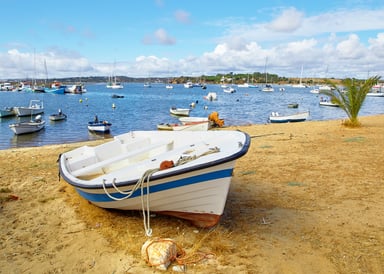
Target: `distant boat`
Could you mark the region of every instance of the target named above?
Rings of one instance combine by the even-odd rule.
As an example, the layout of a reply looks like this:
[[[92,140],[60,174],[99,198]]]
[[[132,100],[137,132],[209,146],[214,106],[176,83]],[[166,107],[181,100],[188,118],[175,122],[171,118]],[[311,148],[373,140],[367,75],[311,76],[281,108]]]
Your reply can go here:
[[[192,82],[191,81],[187,81],[189,82],[184,83],[184,87],[187,88],[193,88],[194,86]]]
[[[66,89],[65,87],[53,87],[49,88],[44,88],[44,92],[46,93],[55,94],[64,94]]]
[[[157,125],[157,129],[162,130],[184,131],[207,131],[209,128],[209,122],[207,118],[205,121],[201,121],[188,123],[161,123]]]
[[[86,92],[87,91],[84,85],[82,84],[75,84],[73,85],[67,86],[65,90],[66,93],[81,94]]]
[[[114,98],[124,98],[124,95],[113,94],[111,97]]]
[[[17,116],[21,117],[22,116],[30,116],[39,114],[44,113],[44,106],[43,101],[39,100],[30,100],[29,106],[25,107],[14,107]]]
[[[114,62],[113,68],[111,76],[109,76],[108,81],[106,87],[106,88],[115,89],[120,89],[124,88],[124,87],[121,82],[118,81],[116,76],[115,71],[116,62]]]
[[[316,94],[319,94],[320,91],[318,87],[317,89],[316,87],[312,89],[311,88],[310,93]]]
[[[301,72],[300,79],[298,84],[293,84],[292,87],[295,88],[306,88],[309,86],[302,84],[303,67],[304,66],[301,66]]]
[[[234,87],[230,86],[227,87],[222,90],[226,93],[235,93],[236,91],[236,89]]]
[[[190,114],[191,109],[189,108],[183,108],[171,107],[170,109],[170,113],[177,116],[189,116]]]
[[[328,99],[326,99],[322,97],[320,99],[319,105],[323,106],[338,107],[340,106],[336,103],[332,102]]]
[[[327,91],[332,90],[332,87],[331,87],[327,85],[319,85],[318,90],[319,88],[320,93],[322,91]]]
[[[246,82],[242,84],[238,84],[237,87],[240,88],[257,88],[258,86],[259,85],[250,84],[249,81],[249,73],[247,77],[247,82]]]
[[[273,92],[274,90],[273,86],[269,84],[266,84],[262,89],[262,91],[267,92]]]
[[[28,122],[22,122],[11,124],[10,123],[9,127],[16,135],[26,134],[36,132],[42,130],[45,126],[45,121],[41,119],[41,115],[37,115],[36,117]]]
[[[88,130],[94,132],[102,133],[106,133],[110,132],[110,129],[112,125],[111,123],[105,120],[99,120],[97,116],[96,115],[94,121],[92,121],[88,122]]]
[[[16,114],[14,107],[5,107],[2,109],[0,109],[0,118],[4,117],[15,116]]]
[[[274,89],[272,85],[268,83],[267,70],[267,58],[266,56],[265,67],[265,84],[263,88],[262,87],[262,91],[267,92],[273,92],[274,90]]]
[[[366,96],[373,97],[384,97],[384,93],[383,91],[384,87],[380,85],[376,85],[374,86],[373,86],[371,90],[366,95]]]
[[[204,95],[204,99],[211,101],[213,101],[217,100],[217,93],[215,92],[208,92],[208,93],[205,97]]]
[[[180,117],[179,120],[181,123],[185,125],[186,124],[191,124],[203,122],[208,122],[209,120],[209,118],[207,117]]]
[[[280,115],[280,114],[276,112],[272,112],[269,118],[269,121],[272,123],[279,123],[298,122],[305,121],[309,116],[309,111],[304,111],[306,112],[300,112],[292,114],[286,115]]]
[[[108,82],[106,86],[107,88],[114,89],[121,89],[125,87],[120,82],[116,81],[116,79],[112,82]]]
[[[97,146],[84,146],[61,154],[59,160],[59,172],[63,179],[75,188],[78,194],[91,203],[101,208],[144,212],[145,224],[150,224],[149,219],[152,213],[168,215],[190,221],[194,226],[208,228],[217,225],[224,211],[236,160],[246,154],[250,146],[250,137],[246,132],[225,130],[215,131],[159,131],[134,131],[116,136],[110,141]],[[145,225],[146,233],[150,235],[150,227]]]
[[[288,108],[298,108],[299,104],[297,103],[290,103],[289,105],[288,103]]]
[[[169,84],[167,84],[166,87],[166,89],[173,89],[173,85]]]
[[[49,117],[50,120],[53,121],[58,121],[67,119],[67,115],[63,113],[62,112],[60,108],[58,112],[58,113],[51,114]]]

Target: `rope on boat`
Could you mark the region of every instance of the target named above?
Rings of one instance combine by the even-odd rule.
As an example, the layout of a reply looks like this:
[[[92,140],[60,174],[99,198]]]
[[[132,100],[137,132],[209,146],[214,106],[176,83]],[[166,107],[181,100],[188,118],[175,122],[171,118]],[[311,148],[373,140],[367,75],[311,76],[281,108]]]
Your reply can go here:
[[[150,227],[150,209],[149,196],[150,192],[149,188],[150,178],[153,174],[159,170],[159,168],[154,168],[156,169],[151,169],[146,171],[139,181],[141,181],[141,201],[142,205],[143,219],[144,227],[146,234],[149,238],[152,234],[152,230]],[[147,182],[147,187],[146,204],[147,212],[145,211],[144,198],[144,183],[145,179]]]
[[[150,237],[152,234],[152,230],[150,227],[150,207],[149,196],[150,192],[149,188],[150,178],[155,172],[159,171],[159,167],[154,169],[150,169],[145,172],[142,176],[136,183],[132,189],[126,192],[122,191],[116,186],[115,181],[116,183],[116,177],[111,183],[115,190],[122,194],[126,196],[119,198],[117,198],[111,195],[108,191],[106,187],[106,181],[107,180],[103,179],[102,183],[104,191],[108,197],[115,201],[120,201],[131,197],[136,190],[141,189],[141,200],[143,216],[143,220],[146,236]],[[144,199],[144,181],[148,182],[146,188],[147,192],[146,199]]]
[[[160,168],[149,169],[145,171],[141,177],[136,183],[133,188],[128,191],[121,191],[116,185],[116,178],[114,178],[111,184],[116,191],[121,194],[125,195],[124,197],[118,198],[111,195],[108,191],[106,185],[106,179],[103,179],[102,183],[103,189],[106,195],[111,199],[115,201],[119,201],[130,198],[136,190],[141,189],[141,199],[143,218],[143,222],[146,236],[150,237],[152,234],[152,230],[150,226],[150,203],[149,199],[150,193],[150,177],[155,173],[160,170],[184,164],[199,158],[203,156],[218,152],[221,150],[217,147],[213,148],[209,148],[209,150],[199,155],[185,156],[181,156],[178,160],[176,164],[172,165],[173,161],[163,161],[160,165]],[[147,192],[144,196],[144,184],[146,181],[146,188]],[[163,164],[166,162],[166,164],[163,169]],[[143,197],[146,196],[146,199]]]
[[[220,148],[216,147],[212,148],[209,148],[209,150],[199,155],[185,156],[181,156],[176,163],[175,166],[178,166],[194,160],[200,158],[200,157],[208,155],[213,153],[220,152]]]

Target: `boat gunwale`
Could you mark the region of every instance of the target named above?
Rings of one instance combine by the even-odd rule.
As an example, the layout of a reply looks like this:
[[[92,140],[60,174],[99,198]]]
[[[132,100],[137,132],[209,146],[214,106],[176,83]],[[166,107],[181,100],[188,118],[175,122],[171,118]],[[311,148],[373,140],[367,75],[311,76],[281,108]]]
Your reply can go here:
[[[185,173],[193,172],[194,171],[208,168],[236,160],[246,154],[250,146],[251,140],[249,134],[245,132],[238,130],[244,134],[245,138],[244,143],[239,151],[228,156],[223,158],[217,159],[207,162],[200,164],[189,166],[175,170],[170,170],[167,172],[159,174],[154,174],[149,177],[149,181],[161,180],[165,178],[179,175]],[[72,174],[67,169],[63,170],[63,166],[66,166],[64,157],[65,155],[61,154],[59,160],[59,173],[62,178],[71,185],[76,188],[87,189],[99,189],[103,188],[103,183],[93,185],[82,183],[81,182],[87,180],[83,180],[76,177],[79,182],[75,182],[70,178],[65,173]],[[139,178],[132,180],[115,182],[114,185],[118,187],[122,187],[131,185],[135,185]],[[113,187],[111,183],[106,183],[105,186],[107,188]]]

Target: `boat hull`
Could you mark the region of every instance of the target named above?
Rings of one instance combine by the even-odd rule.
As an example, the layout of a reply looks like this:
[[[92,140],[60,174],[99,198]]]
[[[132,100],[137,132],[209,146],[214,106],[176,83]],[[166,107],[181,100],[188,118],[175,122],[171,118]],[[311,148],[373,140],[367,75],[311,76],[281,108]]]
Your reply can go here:
[[[95,123],[92,122],[88,123],[88,129],[89,131],[105,133],[110,132],[110,131],[112,124],[110,123]]]
[[[55,88],[45,88],[44,91],[45,93],[56,94],[64,94],[65,92],[66,87],[59,87]]]
[[[209,121],[207,120],[208,121],[193,122],[189,123],[173,124],[166,124],[162,123],[157,125],[157,128],[160,130],[182,131],[207,131],[209,128]]]
[[[16,113],[16,115],[20,117],[25,116],[30,116],[39,114],[44,113],[44,109],[43,102],[39,100],[31,100],[29,106],[27,107],[14,107],[14,109]]]
[[[58,121],[67,119],[67,115],[65,114],[51,114],[49,117],[50,120],[53,121]]]
[[[368,92],[366,96],[371,97],[384,97],[384,92],[370,92],[369,94]]]
[[[0,118],[4,117],[15,116],[16,114],[16,113],[13,107],[6,107],[0,110]]]
[[[273,114],[269,117],[269,121],[272,123],[281,123],[298,122],[302,122],[306,120],[309,116],[309,112],[304,112],[300,113],[296,113],[291,115],[286,115],[284,116],[272,113]]]
[[[171,108],[170,109],[170,113],[177,116],[189,116],[190,114],[191,109],[183,108],[177,108],[173,107]]]
[[[335,103],[333,103],[329,101],[320,101],[319,104],[321,106],[337,107],[339,107],[339,105]]]
[[[150,211],[173,216],[191,221],[195,225],[201,227],[210,227],[216,225],[223,213],[236,160],[247,152],[250,144],[250,137],[245,133],[238,131],[208,131],[204,134],[207,138],[202,137],[200,132],[188,132],[156,131],[151,135],[159,137],[152,140],[160,141],[169,136],[165,146],[147,149],[155,144],[132,144],[131,158],[141,159],[124,165],[128,157],[122,157],[117,167],[103,165],[103,169],[96,171],[92,165],[102,165],[90,159],[94,153],[98,153],[98,146],[94,149],[84,147],[62,155],[59,162],[60,174],[68,183],[72,185],[83,198],[100,207],[124,210],[143,210],[142,199],[150,199]],[[163,170],[158,170],[158,166],[168,159],[174,159],[174,163],[186,151],[195,151],[190,154],[204,151],[213,146],[221,146],[218,151],[195,158],[188,162]],[[148,181],[144,180],[140,188],[136,187],[143,174],[149,170],[155,170]],[[146,157],[140,158],[139,148],[145,151]],[[112,153],[110,148],[104,147],[103,150],[107,151],[116,157],[116,153]],[[91,167],[83,167],[85,162],[92,162]],[[129,197],[125,193],[133,192]],[[124,140],[125,145],[131,142]],[[119,136],[115,136],[115,143]],[[102,174],[98,174],[101,170]]]
[[[32,133],[42,130],[45,126],[45,121],[41,121],[43,122],[29,122],[17,123],[9,125],[9,128],[17,135]]]
[[[150,181],[149,193],[146,186],[144,190],[144,198],[150,197],[150,211],[175,216],[192,221],[194,225],[201,227],[209,227],[215,225],[220,217],[223,213],[231,180],[234,162],[216,166],[212,168],[202,169],[173,176],[162,179]],[[124,210],[142,210],[141,193],[140,189],[136,190],[131,198],[116,201],[111,199],[105,192],[104,188],[92,189],[93,190],[76,187],[76,190],[81,196],[95,205],[102,208]],[[112,196],[119,199],[126,196],[116,191],[113,187],[109,187],[105,190]],[[118,188],[122,191],[128,191],[132,190],[133,185]],[[209,221],[205,221],[208,217]]]

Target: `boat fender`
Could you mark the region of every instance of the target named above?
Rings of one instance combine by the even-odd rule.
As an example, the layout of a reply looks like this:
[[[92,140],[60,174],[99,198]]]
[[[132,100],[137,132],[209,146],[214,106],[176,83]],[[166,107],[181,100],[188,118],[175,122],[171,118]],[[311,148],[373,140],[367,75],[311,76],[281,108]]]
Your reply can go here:
[[[160,170],[163,170],[174,167],[175,166],[173,161],[171,160],[165,160],[161,162],[160,166]]]

